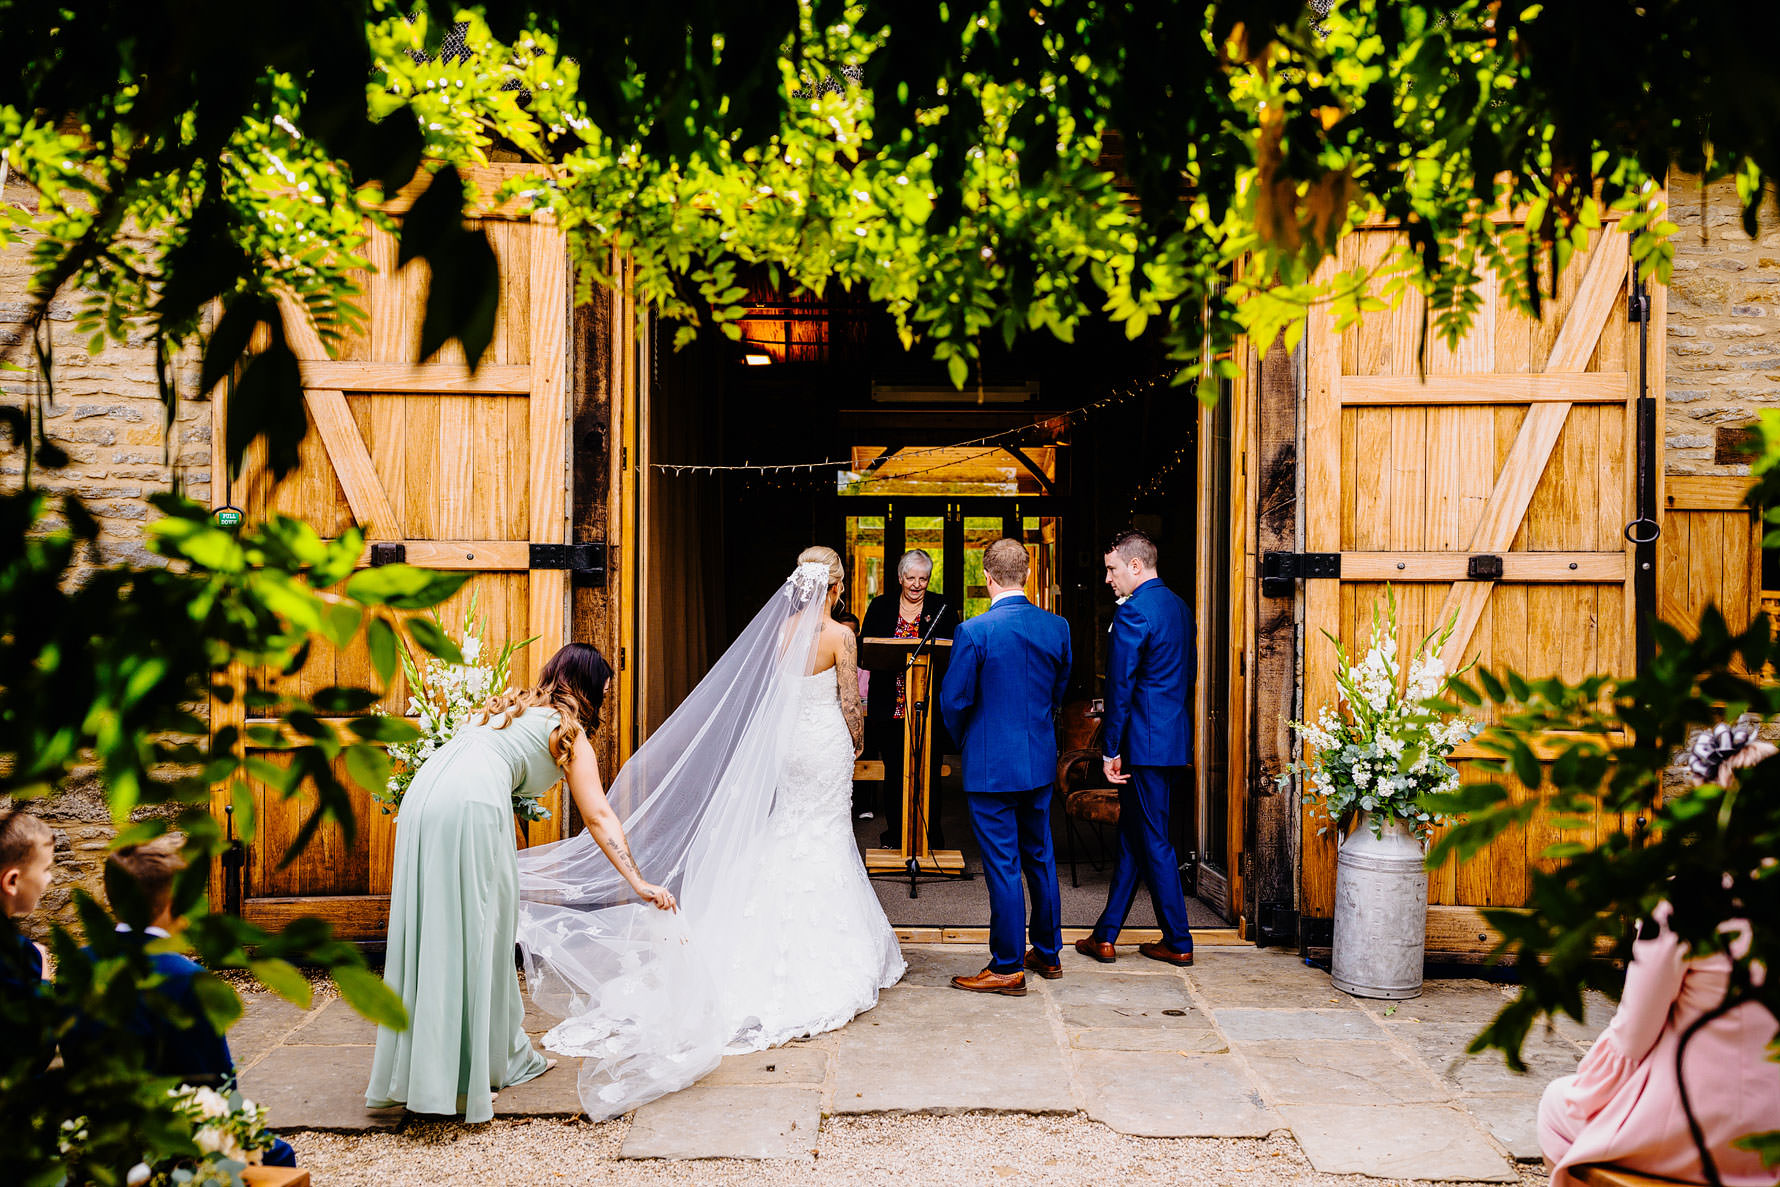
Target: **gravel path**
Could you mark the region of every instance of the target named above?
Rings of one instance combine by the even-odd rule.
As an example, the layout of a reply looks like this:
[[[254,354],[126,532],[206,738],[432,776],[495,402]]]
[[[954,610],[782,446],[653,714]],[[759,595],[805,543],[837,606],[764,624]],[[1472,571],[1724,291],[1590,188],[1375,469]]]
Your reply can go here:
[[[702,1161],[698,1162],[623,1161],[616,1158],[629,1121],[594,1123],[583,1120],[499,1120],[483,1126],[410,1120],[399,1133],[345,1134],[294,1131],[286,1134],[319,1187],[465,1183],[526,1185],[595,1183],[605,1185],[710,1184],[791,1187],[908,1182],[930,1187],[1036,1180],[1052,1187],[1169,1183],[1226,1187],[1389,1187],[1406,1181],[1316,1173],[1291,1138],[1281,1132],[1265,1140],[1128,1138],[1081,1116],[1045,1117],[976,1114],[825,1118],[819,1158],[801,1162]],[[1542,1170],[1522,1165],[1521,1187],[1545,1184]]]

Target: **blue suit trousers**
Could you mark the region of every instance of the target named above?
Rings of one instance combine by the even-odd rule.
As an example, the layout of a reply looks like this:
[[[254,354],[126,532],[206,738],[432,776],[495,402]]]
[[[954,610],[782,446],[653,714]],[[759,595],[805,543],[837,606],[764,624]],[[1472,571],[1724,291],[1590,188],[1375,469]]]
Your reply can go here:
[[[1105,909],[1094,929],[1095,938],[1114,943],[1133,904],[1139,879],[1147,884],[1165,945],[1178,953],[1192,952],[1193,945],[1176,855],[1170,838],[1169,823],[1173,794],[1182,781],[1187,767],[1129,767],[1130,781],[1120,787],[1120,807],[1118,856]]]
[[[1013,973],[1023,969],[1027,893],[1031,899],[1030,943],[1047,964],[1056,964],[1061,946],[1059,892],[1050,824],[1051,787],[1045,786],[1030,791],[1010,793],[966,793],[991,902],[990,966],[996,973]]]

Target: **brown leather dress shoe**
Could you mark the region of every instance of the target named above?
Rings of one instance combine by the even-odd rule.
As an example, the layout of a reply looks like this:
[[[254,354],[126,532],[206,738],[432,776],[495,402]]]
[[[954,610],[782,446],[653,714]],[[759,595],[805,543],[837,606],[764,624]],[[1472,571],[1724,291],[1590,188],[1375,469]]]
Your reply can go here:
[[[1024,967],[1029,970],[1046,979],[1059,979],[1062,975],[1062,969],[1060,964],[1047,964],[1038,955],[1035,949],[1028,949],[1024,959]]]
[[[1027,990],[1023,971],[1006,974],[997,973],[991,968],[986,968],[975,976],[958,976],[951,979],[952,987],[976,993],[994,993],[1009,996],[1026,996]]]
[[[1179,967],[1188,967],[1194,963],[1193,952],[1179,953],[1160,943],[1144,943],[1139,946],[1139,951],[1143,956]]]
[[[1099,940],[1090,935],[1077,940],[1074,944],[1074,948],[1079,953],[1101,963],[1113,963],[1116,959],[1116,949],[1112,943]]]

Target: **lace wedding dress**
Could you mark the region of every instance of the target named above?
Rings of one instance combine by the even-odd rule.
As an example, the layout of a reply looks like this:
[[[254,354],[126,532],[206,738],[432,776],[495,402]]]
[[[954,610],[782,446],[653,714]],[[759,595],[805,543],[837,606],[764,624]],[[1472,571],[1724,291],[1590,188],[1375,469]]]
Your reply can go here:
[[[835,668],[801,678],[796,723],[783,777],[768,820],[761,869],[739,918],[742,932],[718,978],[722,1016],[731,1028],[730,1051],[757,1050],[838,1027],[876,1004],[879,990],[898,982],[907,965],[864,869],[851,826],[853,744],[840,706]]]
[[[840,704],[837,668],[810,674],[827,607],[827,566],[804,564],[797,569],[694,690],[623,766],[607,791],[643,875],[674,890],[682,910],[668,915],[638,902],[587,834],[521,852],[518,943],[525,959],[528,991],[539,1008],[562,1019],[543,1039],[546,1049],[583,1059],[578,1087],[583,1105],[594,1119],[612,1118],[702,1078],[728,1053],[756,1050],[838,1027],[875,1004],[879,990],[901,978],[905,963],[860,860],[849,822],[853,749]]]

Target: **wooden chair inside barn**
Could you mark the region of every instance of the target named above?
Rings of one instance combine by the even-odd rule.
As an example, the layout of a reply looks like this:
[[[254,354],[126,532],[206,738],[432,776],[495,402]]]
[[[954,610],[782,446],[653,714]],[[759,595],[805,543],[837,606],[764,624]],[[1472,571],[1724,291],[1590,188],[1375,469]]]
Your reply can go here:
[[[1058,725],[1059,758],[1054,792],[1063,806],[1065,840],[1072,887],[1080,888],[1079,866],[1085,833],[1096,836],[1098,856],[1088,858],[1091,868],[1098,872],[1104,867],[1102,857],[1115,851],[1120,811],[1119,789],[1105,778],[1103,763],[1101,700],[1070,701],[1063,706]],[[1194,786],[1190,766],[1183,787]]]

